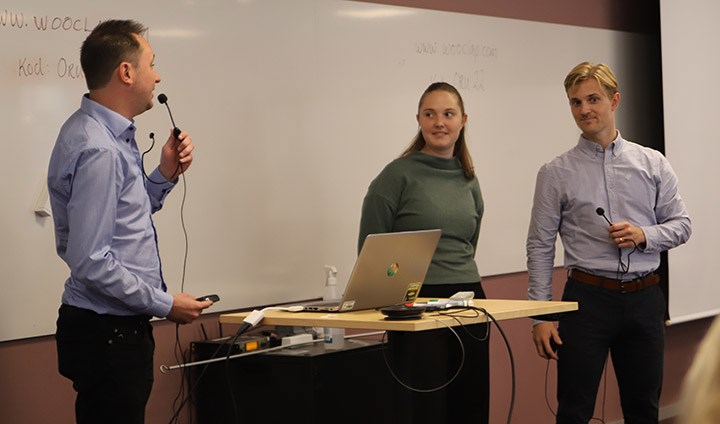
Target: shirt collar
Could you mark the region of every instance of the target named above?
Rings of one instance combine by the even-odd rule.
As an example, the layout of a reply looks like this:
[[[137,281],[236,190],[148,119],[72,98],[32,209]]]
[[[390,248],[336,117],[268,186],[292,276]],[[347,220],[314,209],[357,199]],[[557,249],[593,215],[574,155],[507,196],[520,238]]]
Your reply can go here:
[[[592,141],[586,139],[580,135],[578,143],[578,148],[587,155],[591,157],[604,156],[604,149],[598,144]],[[618,156],[624,148],[625,142],[619,130],[617,130],[617,136],[609,146],[613,156]]]
[[[135,129],[134,122],[129,120],[116,112],[89,98],[89,94],[85,94],[82,98],[80,109],[97,121],[107,127],[112,134],[117,138],[118,138],[124,133],[129,130],[133,133]]]

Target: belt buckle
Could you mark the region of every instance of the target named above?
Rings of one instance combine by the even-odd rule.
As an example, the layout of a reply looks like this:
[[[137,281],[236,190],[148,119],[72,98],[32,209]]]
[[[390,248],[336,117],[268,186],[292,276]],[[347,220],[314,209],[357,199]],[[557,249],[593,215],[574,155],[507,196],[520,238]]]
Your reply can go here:
[[[625,281],[619,281],[621,293],[625,294],[626,293],[633,293],[638,291],[643,288],[644,288],[644,284],[641,277],[633,280]]]

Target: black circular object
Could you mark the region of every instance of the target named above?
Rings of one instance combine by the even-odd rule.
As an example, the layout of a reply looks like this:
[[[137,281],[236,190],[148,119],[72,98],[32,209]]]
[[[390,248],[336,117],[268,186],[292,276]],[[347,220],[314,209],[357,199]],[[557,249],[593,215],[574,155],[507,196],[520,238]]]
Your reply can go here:
[[[381,313],[386,316],[385,320],[403,320],[420,319],[422,314],[427,308],[423,306],[392,305],[392,306],[380,308]]]

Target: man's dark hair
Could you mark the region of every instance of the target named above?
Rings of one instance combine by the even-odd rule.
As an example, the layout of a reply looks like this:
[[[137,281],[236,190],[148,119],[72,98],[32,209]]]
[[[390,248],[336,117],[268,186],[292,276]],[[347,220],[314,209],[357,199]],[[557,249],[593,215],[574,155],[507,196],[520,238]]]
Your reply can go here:
[[[136,65],[141,47],[134,34],[141,35],[148,29],[141,24],[132,20],[108,20],[97,25],[83,43],[81,50],[81,65],[85,76],[88,89],[92,90],[101,88],[109,82],[113,72],[121,62],[130,62]]]

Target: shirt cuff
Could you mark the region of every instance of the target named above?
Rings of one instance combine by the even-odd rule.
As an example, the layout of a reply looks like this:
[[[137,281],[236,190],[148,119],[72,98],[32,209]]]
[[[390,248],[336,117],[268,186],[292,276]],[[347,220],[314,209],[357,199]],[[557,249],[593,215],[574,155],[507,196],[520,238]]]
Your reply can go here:
[[[157,297],[155,304],[152,305],[150,309],[153,316],[161,318],[165,318],[170,312],[172,308],[173,302],[173,296],[167,293],[163,292]]]
[[[164,182],[160,184],[150,182],[147,188],[148,192],[162,203],[164,199],[170,192],[174,188],[175,184],[166,180],[157,167],[148,178],[152,181],[159,182]]]
[[[658,230],[651,226],[644,226],[639,228],[641,228],[645,236],[645,243],[637,245],[638,249],[645,253],[657,253],[652,249],[655,249],[655,245],[654,240],[656,240],[658,236]]]

